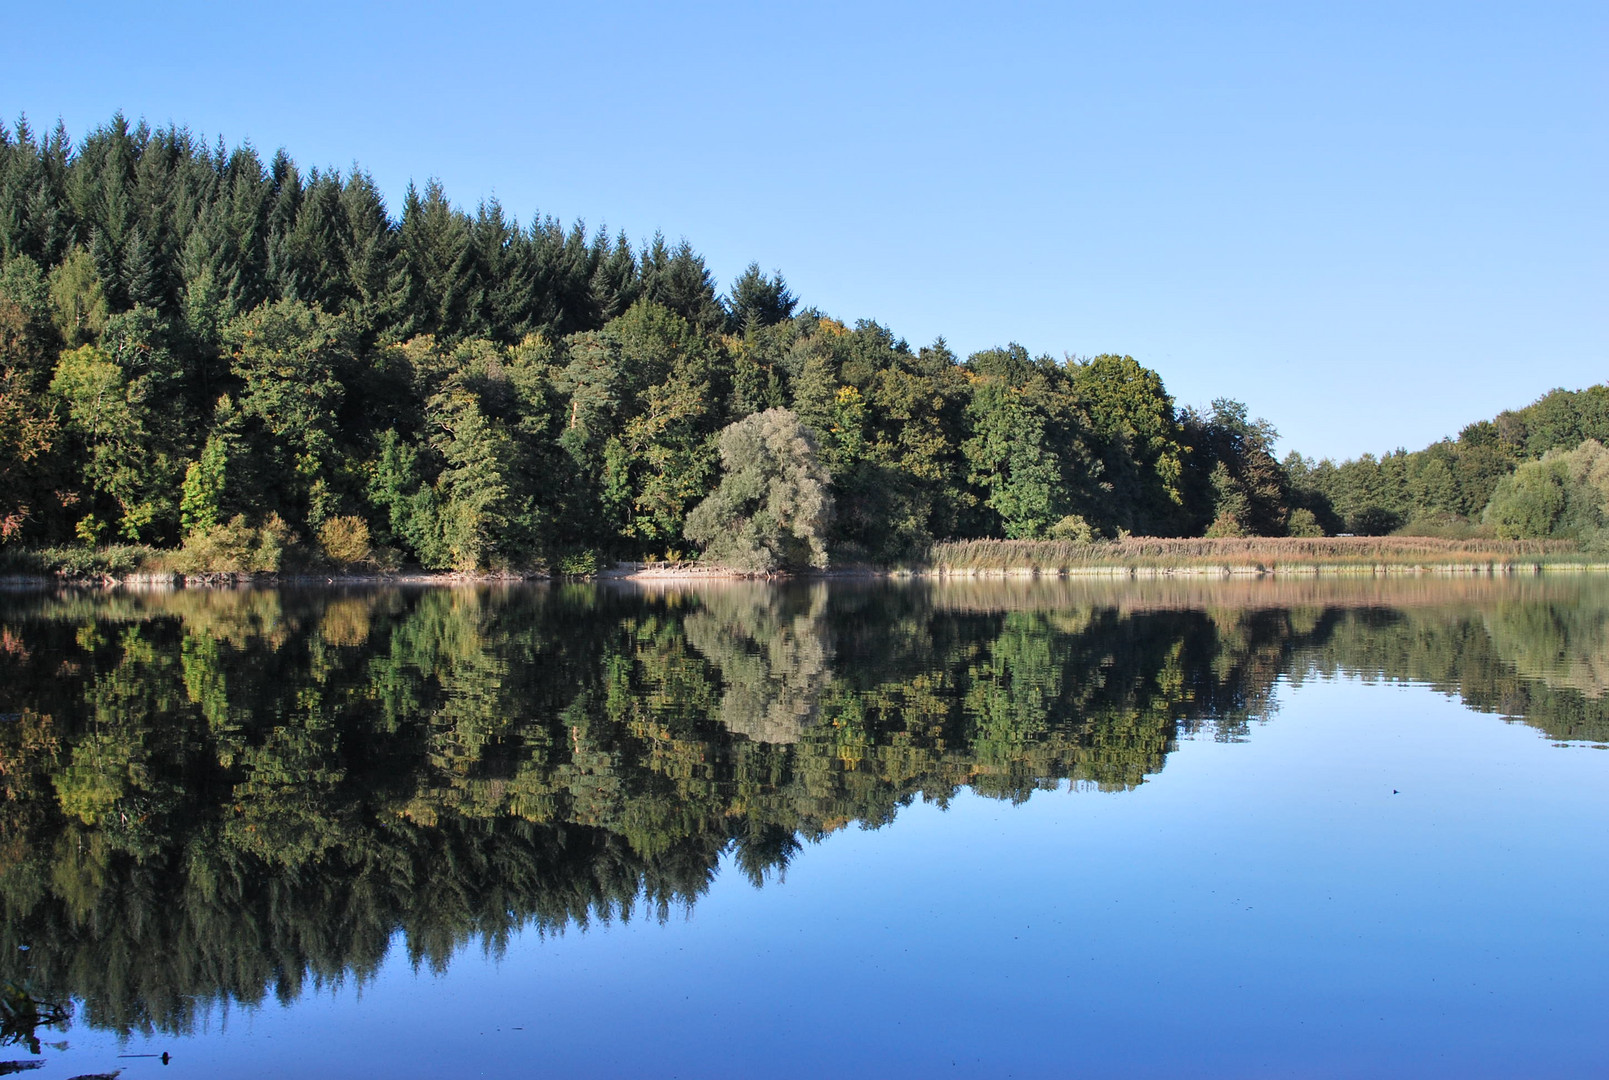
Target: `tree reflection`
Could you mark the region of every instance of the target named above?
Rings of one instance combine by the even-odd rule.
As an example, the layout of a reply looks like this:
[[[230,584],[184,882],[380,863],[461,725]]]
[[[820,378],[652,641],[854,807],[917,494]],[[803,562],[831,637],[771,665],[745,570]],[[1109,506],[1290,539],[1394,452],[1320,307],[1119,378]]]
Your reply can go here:
[[[214,1003],[293,999],[306,989],[371,976],[398,935],[414,963],[438,968],[471,939],[497,950],[522,928],[546,935],[609,920],[664,916],[697,901],[726,857],[755,884],[782,873],[805,844],[853,823],[880,826],[916,797],[943,803],[962,789],[1016,801],[1068,781],[1122,791],[1158,772],[1180,737],[1242,738],[1271,712],[1276,682],[1345,673],[1429,683],[1482,710],[1524,720],[1555,740],[1609,741],[1607,599],[1593,582],[1428,588],[1412,581],[1398,588],[1129,586],[730,586],[653,594],[601,587],[9,596],[0,617],[0,952],[15,969],[0,972],[32,1000],[80,999],[89,1022],[119,1030],[185,1030]]]

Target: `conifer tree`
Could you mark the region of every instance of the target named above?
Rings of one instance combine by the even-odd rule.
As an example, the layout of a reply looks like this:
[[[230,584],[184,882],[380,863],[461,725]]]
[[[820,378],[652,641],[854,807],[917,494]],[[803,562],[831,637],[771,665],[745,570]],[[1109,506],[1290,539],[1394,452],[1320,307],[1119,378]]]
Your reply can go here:
[[[649,247],[641,254],[642,298],[665,306],[705,332],[717,332],[727,324],[727,315],[717,296],[714,279],[701,257],[694,252],[685,239],[671,249],[660,234],[656,234]]]
[[[593,260],[595,267],[589,285],[595,322],[600,326],[624,313],[640,297],[641,287],[637,257],[626,235],[622,232],[610,243],[601,231],[594,245]]]
[[[780,271],[769,277],[762,273],[757,262],[751,262],[732,286],[729,304],[732,328],[737,332],[744,332],[751,324],[758,327],[772,326],[791,317],[797,302],[788,288]]]
[[[404,338],[422,334],[436,334],[452,341],[464,332],[469,301],[476,291],[475,261],[469,220],[450,205],[439,182],[430,180],[422,196],[410,184],[398,230],[399,250],[392,278],[400,300],[396,332]]]
[[[343,247],[338,256],[343,278],[338,289],[345,298],[343,308],[354,326],[367,335],[397,328],[402,318],[392,286],[392,267],[395,257],[397,237],[372,179],[365,173],[354,171],[347,179],[340,193],[343,227],[340,232]]]

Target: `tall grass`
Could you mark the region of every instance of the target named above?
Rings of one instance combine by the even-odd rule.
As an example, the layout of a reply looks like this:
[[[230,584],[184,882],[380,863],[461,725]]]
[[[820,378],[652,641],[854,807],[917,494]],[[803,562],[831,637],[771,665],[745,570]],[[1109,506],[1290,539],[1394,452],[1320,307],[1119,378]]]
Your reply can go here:
[[[1458,539],[1425,537],[1223,538],[1136,538],[1092,542],[981,540],[937,543],[931,550],[927,567],[941,573],[1010,572],[1066,573],[1156,569],[1212,569],[1270,571],[1331,567],[1411,566],[1492,566],[1535,565],[1555,561],[1569,561],[1577,549],[1573,541]]]

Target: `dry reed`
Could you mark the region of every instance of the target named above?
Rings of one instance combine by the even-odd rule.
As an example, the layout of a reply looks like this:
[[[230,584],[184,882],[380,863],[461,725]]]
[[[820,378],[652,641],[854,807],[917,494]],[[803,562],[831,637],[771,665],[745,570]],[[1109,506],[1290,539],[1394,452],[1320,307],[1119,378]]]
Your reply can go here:
[[[1059,541],[975,540],[937,543],[932,547],[927,568],[940,573],[1015,572],[1068,573],[1156,569],[1274,572],[1305,569],[1391,567],[1486,567],[1497,569],[1575,561],[1576,545],[1570,541],[1528,540],[1462,540],[1428,537],[1231,538],[1135,538],[1081,544]]]

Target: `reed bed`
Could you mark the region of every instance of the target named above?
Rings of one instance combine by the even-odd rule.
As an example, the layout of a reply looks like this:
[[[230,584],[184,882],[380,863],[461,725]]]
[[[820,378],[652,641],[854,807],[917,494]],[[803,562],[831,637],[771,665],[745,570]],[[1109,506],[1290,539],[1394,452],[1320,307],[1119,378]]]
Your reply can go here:
[[[1325,569],[1430,568],[1503,570],[1582,561],[1573,541],[1543,540],[1463,540],[1429,537],[1225,538],[1135,538],[1092,542],[980,540],[937,543],[932,547],[926,569],[940,574],[1083,573],[1120,573],[1144,570],[1191,572],[1280,572],[1319,571]]]

